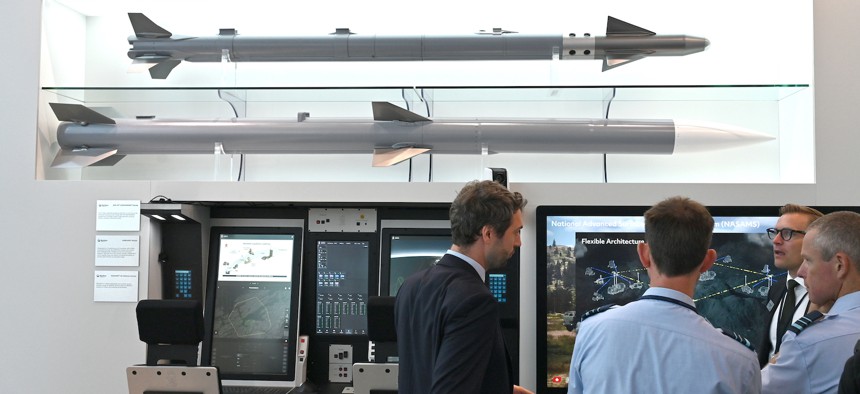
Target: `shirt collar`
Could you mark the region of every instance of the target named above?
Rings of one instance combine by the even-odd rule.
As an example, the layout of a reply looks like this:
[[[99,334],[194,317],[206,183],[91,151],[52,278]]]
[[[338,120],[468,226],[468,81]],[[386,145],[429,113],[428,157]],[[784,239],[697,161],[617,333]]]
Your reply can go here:
[[[837,299],[832,307],[828,313],[825,314],[828,316],[836,316],[840,313],[844,312],[860,307],[860,291],[856,291],[842,296]]]
[[[786,271],[786,284],[788,280],[795,280],[799,285],[799,286],[805,290],[805,283],[804,278],[800,277],[792,277],[791,274]]]
[[[665,297],[674,299],[689,305],[695,307],[694,300],[687,295],[681,292],[672,289],[661,287],[650,287],[643,295],[653,295]]]
[[[467,262],[471,266],[475,269],[481,278],[481,280],[485,282],[485,278],[486,270],[478,263],[473,259],[463,254],[449,249],[447,253],[455,256]]]

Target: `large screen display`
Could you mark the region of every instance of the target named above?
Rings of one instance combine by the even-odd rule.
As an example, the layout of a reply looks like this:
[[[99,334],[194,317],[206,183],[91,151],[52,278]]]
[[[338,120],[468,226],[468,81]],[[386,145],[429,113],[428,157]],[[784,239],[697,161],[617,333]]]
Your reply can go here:
[[[637,299],[649,288],[649,278],[638,257],[636,244],[644,242],[644,220],[642,215],[649,207],[542,206],[537,208],[538,234],[537,276],[538,280],[538,392],[566,392],[571,355],[575,341],[575,328],[584,312],[608,304],[622,305]],[[755,344],[760,340],[767,316],[765,301],[771,283],[784,273],[773,266],[772,244],[764,230],[776,224],[778,207],[710,207],[715,224],[711,247],[717,251],[717,260],[711,269],[701,274],[694,298],[697,308],[714,326],[738,332]]]
[[[260,228],[214,227],[211,232],[209,283],[207,288],[206,331],[203,348],[203,364],[218,367],[223,380],[258,381],[294,381],[299,304],[301,240],[301,228]]]

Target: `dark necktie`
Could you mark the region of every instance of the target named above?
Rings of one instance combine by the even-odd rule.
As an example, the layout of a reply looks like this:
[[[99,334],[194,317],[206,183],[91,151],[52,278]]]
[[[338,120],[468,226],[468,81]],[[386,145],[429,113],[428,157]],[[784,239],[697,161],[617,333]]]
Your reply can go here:
[[[791,279],[787,281],[787,289],[782,309],[777,325],[776,345],[773,352],[778,352],[782,341],[782,338],[788,327],[792,322],[796,307],[796,298],[794,289],[798,284],[795,280]]]

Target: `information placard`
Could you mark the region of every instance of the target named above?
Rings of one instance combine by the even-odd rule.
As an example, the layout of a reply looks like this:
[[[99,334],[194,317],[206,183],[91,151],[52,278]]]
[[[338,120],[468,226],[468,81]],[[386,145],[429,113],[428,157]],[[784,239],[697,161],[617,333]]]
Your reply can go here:
[[[95,271],[94,290],[94,302],[138,302],[138,271]]]
[[[140,201],[136,200],[97,200],[97,207],[96,231],[140,231]]]
[[[140,235],[96,235],[95,248],[95,266],[116,266],[135,267],[139,266],[139,253]]]

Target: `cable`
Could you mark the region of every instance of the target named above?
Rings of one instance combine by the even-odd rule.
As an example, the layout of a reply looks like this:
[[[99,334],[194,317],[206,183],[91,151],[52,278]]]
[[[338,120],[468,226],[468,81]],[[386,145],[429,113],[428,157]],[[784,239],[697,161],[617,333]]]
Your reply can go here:
[[[421,101],[424,102],[428,118],[432,117],[431,116],[428,99],[427,101],[424,96],[424,88],[421,88],[420,93],[421,97]]]
[[[245,156],[244,154],[240,154],[240,160],[238,174],[237,178],[237,182],[242,180],[243,179],[244,165],[244,160]]]
[[[234,117],[239,118],[238,111],[236,107],[232,101],[222,96],[222,90],[218,88],[218,97],[228,103],[234,114]],[[243,176],[244,164],[244,154],[240,154],[240,160],[239,169],[237,177],[237,182],[242,180]]]
[[[609,112],[611,107],[612,101],[614,100],[616,93],[616,89],[614,86],[612,89],[612,94],[607,105],[604,117],[605,120],[608,120],[609,116]],[[603,167],[604,183],[608,183],[607,157],[607,153],[603,153]]]
[[[428,182],[432,182],[432,177],[433,173],[432,168],[433,170],[433,155],[431,152],[429,155],[429,161],[428,178]]]
[[[407,110],[410,110],[410,106],[409,102],[406,98],[405,92],[405,88],[402,88],[401,91],[401,96],[404,101]]]

